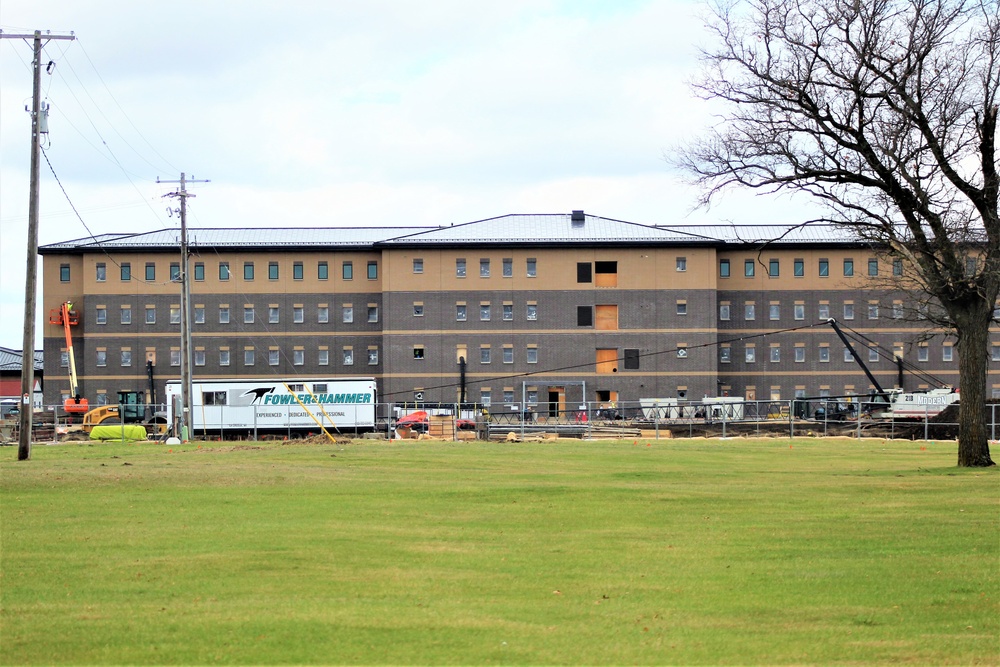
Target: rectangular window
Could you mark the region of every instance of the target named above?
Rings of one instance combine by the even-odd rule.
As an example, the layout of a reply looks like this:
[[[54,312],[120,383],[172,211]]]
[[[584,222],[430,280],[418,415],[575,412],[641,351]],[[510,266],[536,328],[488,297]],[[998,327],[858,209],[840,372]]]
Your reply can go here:
[[[96,310],[96,324],[101,325],[106,324],[107,320],[107,311],[105,307],[98,307]]]
[[[730,304],[720,304],[719,309],[719,319],[723,321],[730,321],[731,308]]]
[[[317,364],[320,366],[329,366],[329,349],[320,349],[318,352]]]
[[[342,279],[346,281],[353,280],[353,263],[350,261],[345,261],[342,265]]]
[[[219,366],[230,366],[230,351],[227,349],[221,349],[219,353]]]
[[[794,347],[794,358],[795,362],[800,363],[805,362],[805,347]]]
[[[677,358],[688,358],[688,352],[686,344],[678,344],[677,348],[676,353]]]
[[[367,278],[370,280],[378,280],[378,265],[377,261],[369,261],[367,264]]]
[[[244,262],[243,277],[245,281],[254,281],[254,266],[253,262]]]
[[[592,283],[592,264],[588,262],[577,263],[577,283]]]
[[[769,304],[769,319],[773,321],[776,320],[780,320],[780,304]]]
[[[480,305],[480,321],[489,321],[491,318],[491,307],[489,303],[485,303]]]
[[[422,274],[424,271],[424,262],[422,258],[413,258],[412,263],[412,270],[414,274]]]
[[[953,345],[946,345],[942,347],[942,361],[947,362],[953,362]]]
[[[96,263],[96,282],[105,282],[107,274],[106,269],[106,263]]]
[[[755,277],[755,262],[751,259],[747,259],[744,263],[744,273],[745,277]]]
[[[249,348],[244,350],[244,365],[249,366],[255,365],[255,349]]]
[[[526,261],[526,273],[527,277],[532,278],[537,277],[537,260],[534,258],[528,258]]]
[[[804,277],[804,259],[795,259],[793,263],[793,277]]]
[[[903,306],[901,302],[894,302],[892,306],[892,315],[893,319],[901,319],[903,316]]]
[[[317,322],[321,324],[325,324],[329,322],[329,306],[319,306],[317,310]]]
[[[145,264],[145,281],[151,282],[156,280],[156,272],[155,263],[149,262]]]
[[[490,259],[484,258],[480,260],[480,278],[490,278]]]
[[[467,321],[467,307],[464,303],[462,304],[456,304],[456,321]]]
[[[147,306],[145,309],[145,324],[150,325],[155,324],[156,320],[156,310],[154,306]]]
[[[268,310],[268,320],[269,324],[275,324],[279,323],[280,319],[280,312],[279,307],[274,306],[270,306]]]
[[[293,349],[293,366],[304,366],[304,357],[305,353],[303,349]]]
[[[868,320],[877,320],[879,317],[879,304],[868,304]]]
[[[513,352],[513,348],[509,346],[504,346],[502,350],[503,360],[503,364],[512,364],[514,355]]]
[[[780,347],[776,346],[770,346],[770,362],[775,363],[780,362]]]
[[[179,305],[171,305],[169,311],[169,321],[171,325],[179,325],[181,321],[181,310]]]
[[[105,367],[107,364],[107,354],[106,350],[102,350],[98,349],[96,353],[96,366],[101,367]]]
[[[484,346],[480,348],[480,360],[481,364],[491,364],[491,348],[488,346]]]
[[[746,363],[755,363],[755,347],[749,345],[745,350],[745,359]]]
[[[123,262],[120,267],[120,278],[122,282],[127,282],[131,280],[130,262]]]
[[[491,388],[480,388],[480,404],[485,407],[489,407],[491,404]]]
[[[170,353],[170,366],[175,367],[180,366],[181,358],[180,348],[171,348]]]
[[[297,280],[300,281],[304,279],[304,267],[302,262],[293,262],[293,280]]]
[[[201,306],[195,306],[194,311],[194,324],[205,324],[205,308],[202,304]]]
[[[845,347],[844,350],[843,361],[853,363],[854,361],[854,354],[850,348]]]
[[[505,303],[502,307],[502,319],[505,321],[513,321],[513,303]]]
[[[830,348],[825,346],[819,348],[819,362],[828,363],[830,359]]]
[[[467,274],[466,260],[463,258],[456,258],[456,277],[461,278],[465,278]]]
[[[854,320],[854,305],[851,303],[844,303],[844,320]]]
[[[196,349],[194,352],[194,366],[206,366],[206,353],[204,349]]]
[[[132,363],[132,351],[129,349],[121,349],[121,367],[131,367]]]
[[[686,316],[687,312],[687,306],[686,301],[677,301],[675,305],[676,309],[676,314],[680,316]]]
[[[353,366],[353,348],[344,348],[342,351],[342,361],[343,365],[348,366]]]
[[[721,259],[719,266],[719,273],[720,277],[725,278],[729,278],[731,274],[730,261],[729,259]]]
[[[353,307],[349,305],[342,306],[342,323],[353,323]]]
[[[537,321],[537,304],[531,303],[526,304],[526,320],[531,321]]]
[[[991,360],[995,362],[1000,362],[1000,344],[993,343],[992,347]]]
[[[219,324],[228,324],[230,321],[230,310],[228,306],[219,306]]]
[[[268,280],[278,280],[279,276],[279,266],[277,262],[269,262],[268,267]]]
[[[869,363],[873,363],[879,361],[879,355],[877,347],[869,347],[869,352],[868,357]]]
[[[268,354],[268,361],[269,365],[274,366],[279,365],[280,359],[280,351],[277,349],[269,349]]]
[[[843,275],[846,277],[850,277],[854,275],[854,263],[853,259],[843,259]]]
[[[228,281],[230,278],[230,268],[228,262],[219,262],[219,281]]]
[[[422,317],[424,314],[424,305],[421,303],[413,303],[413,317]]]
[[[825,259],[820,259],[818,263],[818,273],[819,277],[829,277],[829,260]]]
[[[254,323],[255,319],[255,312],[253,306],[244,307],[244,323]]]
[[[121,308],[121,324],[126,325],[131,324],[132,317],[131,308],[130,306],[126,306]]]
[[[611,374],[617,372],[618,368],[618,352],[616,348],[606,349],[596,349],[596,372],[599,374]]]
[[[903,276],[903,265],[901,259],[893,259],[892,266],[892,270],[893,276],[898,277]]]
[[[745,306],[745,320],[751,321],[755,320],[755,303],[746,303]]]
[[[60,264],[60,282],[70,282],[71,277],[70,266],[69,264]]]
[[[780,264],[778,259],[769,259],[769,270],[768,275],[773,278],[775,277],[779,277],[780,269]]]
[[[868,276],[874,277],[878,276],[878,260],[875,258],[869,258],[868,261]]]
[[[590,306],[577,306],[577,327],[589,327],[593,326],[593,308]]]
[[[199,282],[205,280],[205,266],[203,262],[196,262],[194,266],[194,280]]]
[[[418,360],[423,360],[425,357],[425,349],[422,345],[418,345],[413,347],[413,359]]]
[[[369,304],[367,310],[367,321],[370,323],[378,323],[379,317],[378,306]]]
[[[804,304],[794,304],[793,311],[793,315],[795,320],[805,320],[805,308]]]
[[[597,330],[618,330],[618,305],[610,304],[612,305],[597,305],[595,308],[595,316],[594,323]]]
[[[617,261],[596,261],[594,265],[595,283],[596,287],[617,287]]]
[[[324,261],[319,261],[317,267],[317,279],[320,280],[324,280],[324,281],[329,279],[329,269],[328,262]]]
[[[304,323],[304,307],[300,305],[295,305],[297,306],[293,306],[293,323]]]
[[[526,362],[530,364],[536,364],[538,361],[538,349],[535,347],[528,347],[526,350]]]
[[[69,354],[67,350],[62,350],[60,356],[60,366],[63,368],[67,368],[69,364]]]
[[[720,347],[720,363],[731,363],[731,348],[727,347]]]
[[[170,263],[169,268],[169,280],[172,282],[178,282],[180,279],[180,263]]]
[[[923,344],[922,346],[918,347],[918,361],[923,362],[927,362],[929,359],[929,348]],[[993,349],[996,350],[996,348]]]
[[[368,348],[368,365],[378,365],[379,361],[379,353],[377,348]]]
[[[509,278],[513,276],[513,258],[502,258],[502,276],[505,278]]]
[[[675,263],[676,267],[676,271],[681,272],[686,272],[687,264],[686,257],[676,257]]]

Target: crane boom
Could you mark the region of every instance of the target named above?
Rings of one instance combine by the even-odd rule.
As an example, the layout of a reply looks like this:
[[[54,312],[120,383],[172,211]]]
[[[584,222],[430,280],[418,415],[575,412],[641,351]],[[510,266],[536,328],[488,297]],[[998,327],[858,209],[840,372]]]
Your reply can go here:
[[[82,398],[75,364],[75,357],[71,331],[70,327],[79,323],[78,314],[74,311],[72,302],[67,301],[62,304],[58,310],[50,311],[50,324],[62,325],[64,329],[70,376],[70,397],[64,401],[64,411],[71,413],[87,413],[89,406],[87,399]]]
[[[854,359],[863,371],[876,390],[877,394],[883,396],[887,396],[887,392],[883,388],[860,357],[840,328],[834,318],[829,318],[827,321],[831,326],[847,348],[851,353]]]

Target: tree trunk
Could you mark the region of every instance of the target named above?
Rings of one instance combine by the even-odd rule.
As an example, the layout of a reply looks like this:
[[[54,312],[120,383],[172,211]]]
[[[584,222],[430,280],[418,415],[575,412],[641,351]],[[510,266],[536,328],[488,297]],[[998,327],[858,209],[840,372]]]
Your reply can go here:
[[[958,467],[985,467],[995,465],[990,456],[987,425],[984,408],[985,403],[989,340],[989,324],[993,306],[984,301],[969,306],[965,313],[957,314],[955,321],[960,335],[957,344],[959,358],[960,398]]]

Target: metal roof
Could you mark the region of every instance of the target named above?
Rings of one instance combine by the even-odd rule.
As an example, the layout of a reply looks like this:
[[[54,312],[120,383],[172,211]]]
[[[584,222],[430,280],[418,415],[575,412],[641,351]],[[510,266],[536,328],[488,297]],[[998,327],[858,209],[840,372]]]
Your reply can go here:
[[[0,371],[16,372],[20,373],[22,369],[23,354],[21,350],[15,350],[8,348],[0,347]],[[37,349],[34,353],[34,367],[37,372],[43,370],[43,351]]]
[[[776,244],[851,243],[859,243],[858,237],[852,234],[845,226],[825,223],[802,225],[765,224],[747,225],[693,225],[664,227],[675,231],[704,236],[728,244],[760,245],[766,243]]]

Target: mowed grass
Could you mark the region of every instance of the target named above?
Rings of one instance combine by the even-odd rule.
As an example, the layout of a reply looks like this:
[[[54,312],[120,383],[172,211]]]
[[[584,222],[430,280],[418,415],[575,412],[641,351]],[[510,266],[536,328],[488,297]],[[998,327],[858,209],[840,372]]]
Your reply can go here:
[[[14,448],[3,449],[0,464],[0,662],[7,664],[1000,664],[1000,476],[996,470],[957,470],[955,444],[814,439],[501,443],[359,442],[346,445],[263,444],[250,446],[78,444],[34,447],[32,461],[17,463]]]

